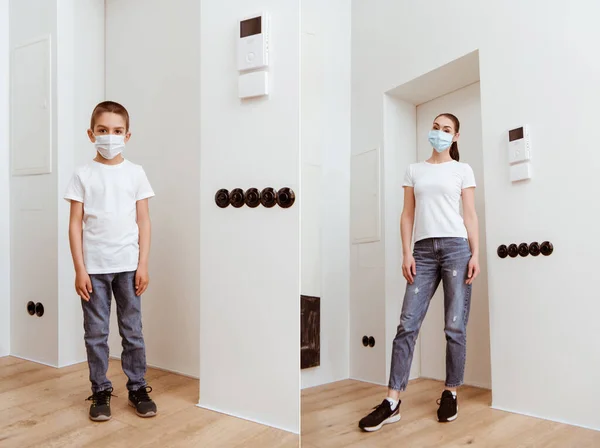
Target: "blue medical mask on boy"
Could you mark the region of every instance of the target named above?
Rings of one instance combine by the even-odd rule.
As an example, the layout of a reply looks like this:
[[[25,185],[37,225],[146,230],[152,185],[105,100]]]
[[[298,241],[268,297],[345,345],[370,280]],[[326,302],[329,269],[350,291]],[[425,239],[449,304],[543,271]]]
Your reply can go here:
[[[454,135],[438,130],[430,130],[428,138],[430,143],[435,150],[440,153],[446,150],[451,147],[453,140]]]

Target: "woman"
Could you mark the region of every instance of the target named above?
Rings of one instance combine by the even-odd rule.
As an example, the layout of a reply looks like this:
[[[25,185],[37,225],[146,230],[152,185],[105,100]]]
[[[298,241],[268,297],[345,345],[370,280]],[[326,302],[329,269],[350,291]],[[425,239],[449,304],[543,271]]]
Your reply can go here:
[[[400,421],[400,392],[406,390],[416,340],[430,302],[440,282],[444,283],[445,329],[447,343],[445,389],[438,403],[438,422],[449,422],[457,419],[457,387],[463,384],[466,356],[466,331],[469,314],[472,283],[480,272],[478,222],[475,207],[474,195],[475,181],[473,171],[468,164],[459,163],[458,141],[460,122],[453,114],[441,114],[434,121],[429,140],[433,148],[432,156],[425,162],[409,165],[404,182],[404,207],[401,218],[401,235],[404,255],[402,269],[407,284],[399,326],[394,340],[388,393],[387,398],[368,415],[359,422],[359,427],[366,431],[376,431],[386,424]],[[414,253],[410,252],[414,226]],[[461,197],[463,206],[463,217],[460,212]]]

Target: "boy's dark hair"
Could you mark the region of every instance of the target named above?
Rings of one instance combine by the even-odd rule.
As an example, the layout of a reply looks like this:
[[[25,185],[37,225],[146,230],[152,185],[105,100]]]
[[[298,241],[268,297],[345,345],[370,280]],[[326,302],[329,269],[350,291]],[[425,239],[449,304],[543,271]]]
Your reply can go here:
[[[130,122],[129,114],[126,108],[120,104],[112,101],[105,101],[98,104],[94,109],[92,113],[91,120],[91,126],[90,128],[93,132],[98,117],[104,113],[114,113],[119,115],[125,120],[126,126],[126,132],[130,131],[129,130]]]

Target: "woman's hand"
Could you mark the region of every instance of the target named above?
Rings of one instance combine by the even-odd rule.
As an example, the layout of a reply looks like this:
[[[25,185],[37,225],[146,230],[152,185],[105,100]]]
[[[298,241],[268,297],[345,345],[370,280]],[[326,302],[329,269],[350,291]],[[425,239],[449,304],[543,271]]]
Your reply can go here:
[[[468,267],[468,277],[466,281],[466,285],[471,285],[479,274],[480,272],[480,268],[479,261],[477,257],[472,257],[469,262]]]
[[[416,263],[414,258],[412,254],[404,255],[402,267],[403,276],[411,286],[414,282],[414,276],[416,276]]]
[[[85,270],[76,271],[75,287],[76,291],[80,298],[86,301],[90,301],[90,294],[93,292],[92,289],[91,279]]]
[[[136,296],[141,296],[145,292],[147,288],[149,283],[149,279],[148,268],[144,265],[140,265],[136,273],[135,282],[136,292]]]

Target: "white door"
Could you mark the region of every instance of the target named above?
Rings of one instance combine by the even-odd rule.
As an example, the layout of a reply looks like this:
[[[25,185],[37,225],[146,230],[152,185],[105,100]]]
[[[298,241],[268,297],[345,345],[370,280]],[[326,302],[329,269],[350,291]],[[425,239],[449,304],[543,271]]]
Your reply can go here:
[[[436,116],[445,112],[454,114],[460,121],[460,138],[459,143],[460,161],[470,164],[474,171],[477,183],[476,194],[476,206],[479,218],[480,238],[480,257],[481,273],[474,285],[468,330],[467,347],[467,362],[464,382],[469,385],[491,388],[490,336],[489,327],[489,309],[487,275],[485,225],[485,216],[480,95],[480,84],[476,83],[418,106],[417,110],[418,160],[423,161],[430,157],[432,149],[428,141],[427,135]],[[443,292],[441,284],[432,301],[421,331],[421,377],[445,380],[445,362],[446,344],[444,330],[444,317]]]

